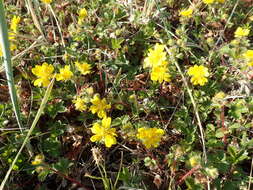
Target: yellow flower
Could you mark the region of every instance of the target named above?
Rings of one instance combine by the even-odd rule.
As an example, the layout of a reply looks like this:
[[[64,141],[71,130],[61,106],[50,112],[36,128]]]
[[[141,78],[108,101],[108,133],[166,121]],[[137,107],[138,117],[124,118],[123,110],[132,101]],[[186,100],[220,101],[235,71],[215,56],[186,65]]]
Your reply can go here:
[[[220,3],[223,3],[227,0],[215,0]]]
[[[60,73],[56,75],[56,80],[58,81],[62,81],[60,80],[65,81],[70,80],[73,75],[72,70],[71,72],[70,67],[69,65],[65,65],[65,67],[60,69]]]
[[[198,85],[198,84],[202,86],[206,83],[207,83],[208,79],[207,78],[205,78],[209,76],[208,69],[205,67],[201,65],[200,66],[196,65],[195,65],[191,67],[190,67],[188,71],[188,73],[191,77],[192,75],[191,81],[193,84],[194,85]]]
[[[53,0],[41,0],[43,3],[50,4],[52,1]]]
[[[111,118],[109,117],[105,117],[102,119],[102,123],[94,123],[91,129],[91,130],[94,135],[89,139],[93,142],[100,141],[104,142],[106,147],[108,147],[108,148],[117,143],[117,141],[115,137],[117,136],[116,131],[116,129],[110,127],[111,123]]]
[[[3,55],[1,44],[0,45],[0,57],[4,56]]]
[[[36,154],[34,161],[32,161],[32,165],[37,165],[41,164],[44,160],[45,159],[44,156],[45,155],[39,154],[37,156]]]
[[[165,66],[155,66],[157,67],[153,67],[151,73],[151,80],[154,81],[159,81],[157,82],[162,83],[164,81],[169,82],[170,80],[170,76],[171,78],[170,74],[167,73],[167,67]]]
[[[88,14],[86,9],[84,8],[83,8],[79,10],[79,17],[85,18],[87,15]]]
[[[201,156],[199,154],[195,154],[191,156],[187,162],[187,163],[191,168],[196,167],[196,166],[201,164]]]
[[[49,85],[50,81],[50,80],[53,76],[54,67],[51,65],[46,64],[48,63],[44,63],[40,66],[41,65],[36,65],[35,68],[32,68],[32,73],[38,77],[39,78],[35,80],[34,83],[35,86],[39,86],[40,88],[40,86],[47,87]]]
[[[99,118],[103,118],[106,117],[106,110],[110,109],[111,107],[111,105],[109,104],[107,104],[106,100],[104,97],[101,101],[99,94],[97,94],[91,99],[92,107],[91,105],[90,110],[94,115],[96,112]]]
[[[88,108],[87,107],[85,104],[85,100],[79,97],[77,99],[72,101],[74,103],[75,107],[76,110],[80,111],[84,111]]]
[[[166,45],[162,45],[157,43],[154,48],[155,49],[149,49],[148,58],[147,56],[144,60],[144,68],[150,67],[152,68],[154,66],[167,65],[166,58],[166,52],[164,52],[165,46]]]
[[[17,45],[13,43],[10,43],[10,50],[13,51],[17,49]]]
[[[83,9],[80,9],[78,14],[79,14],[78,20],[78,24],[81,25],[83,21],[84,21],[88,14],[86,9],[85,8],[81,8]]]
[[[253,66],[253,50],[247,50],[243,55],[244,58],[246,59],[248,67],[249,66]]]
[[[184,17],[188,17],[188,18],[192,16],[193,10],[192,8],[187,8],[189,9],[184,9],[181,11],[180,11],[179,15]]]
[[[32,161],[32,165],[39,165],[43,163],[45,158],[44,155],[40,154],[38,155],[36,155],[34,161]],[[36,166],[36,167],[35,171],[39,173],[44,170],[44,167],[42,166]]]
[[[162,137],[164,134],[165,133],[163,129],[155,128],[139,128],[138,130],[138,134],[135,136],[142,141],[142,143],[147,147],[145,148],[158,147]]]
[[[8,32],[8,39],[11,40],[15,39],[15,37],[16,37],[14,32]]]
[[[80,72],[84,75],[86,75],[92,72],[90,71],[91,69],[91,65],[85,62],[81,63],[77,61],[76,63],[75,61],[75,65]]]
[[[204,0],[202,1],[206,4],[210,4],[214,3],[214,0]]]
[[[16,44],[10,42],[10,51],[13,51],[17,49],[17,48]],[[4,56],[3,55],[2,48],[0,44],[0,57]]]
[[[14,32],[15,32],[16,34],[18,25],[20,22],[21,18],[18,16],[14,16],[11,21],[10,29]]]
[[[236,38],[245,37],[249,35],[250,30],[247,28],[238,27],[235,32],[236,33],[234,33]]]

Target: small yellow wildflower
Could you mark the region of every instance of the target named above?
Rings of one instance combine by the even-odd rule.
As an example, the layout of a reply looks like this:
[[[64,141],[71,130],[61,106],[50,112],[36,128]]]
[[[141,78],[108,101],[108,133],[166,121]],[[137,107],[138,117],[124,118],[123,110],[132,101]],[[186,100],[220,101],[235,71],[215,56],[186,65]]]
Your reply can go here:
[[[1,44],[0,45],[0,57],[4,56],[3,55]]]
[[[44,160],[45,159],[44,156],[45,155],[39,154],[37,156],[36,154],[34,161],[32,161],[32,165],[37,165],[41,164]]]
[[[13,43],[10,43],[10,50],[13,51],[17,49],[17,45]]]
[[[104,142],[106,147],[110,148],[113,145],[117,143],[117,141],[115,137],[117,136],[116,131],[116,129],[110,127],[111,123],[111,118],[109,117],[104,117],[101,123],[94,123],[91,129],[91,130],[94,135],[89,139],[93,142],[100,141]]]
[[[220,3],[223,3],[227,0],[215,0]]]
[[[206,4],[213,4],[214,2],[214,0],[204,0],[202,1]]]
[[[38,155],[36,155],[34,161],[32,161],[32,165],[39,165],[43,163],[45,158],[44,155],[40,154]],[[35,171],[39,173],[44,170],[44,167],[42,166],[36,166],[36,167]]]
[[[157,82],[162,83],[164,81],[169,82],[170,80],[171,75],[167,73],[167,67],[165,66],[156,66],[158,67],[153,67],[152,69],[151,76],[151,80],[154,81],[159,81]]]
[[[84,8],[83,8],[79,10],[79,17],[85,18],[87,15],[88,14],[86,9]]]
[[[91,100],[92,106],[91,104],[90,110],[94,115],[96,112],[99,118],[102,118],[106,117],[106,110],[110,109],[111,107],[111,105],[109,104],[107,104],[106,100],[104,97],[101,101],[99,94],[95,94],[93,98]]]
[[[60,80],[65,81],[70,80],[73,75],[72,70],[71,72],[70,67],[69,65],[65,65],[65,67],[60,69],[60,73],[56,75],[56,80],[58,81],[62,81]]]
[[[17,31],[18,25],[20,22],[21,18],[18,16],[14,16],[11,21],[10,29],[14,32],[16,33]]]
[[[85,104],[85,100],[79,97],[77,99],[72,101],[74,103],[75,107],[76,110],[80,111],[84,111],[88,108],[87,107]]]
[[[196,167],[196,166],[201,164],[201,158],[200,154],[195,154],[191,156],[187,162],[187,163],[191,168]]]
[[[235,32],[236,33],[234,33],[236,38],[245,37],[247,37],[249,34],[250,30],[247,28],[238,27]]]
[[[156,147],[154,148],[158,147],[162,137],[164,134],[165,133],[163,129],[155,128],[139,128],[138,130],[138,134],[135,136],[142,141],[142,142],[146,147],[147,148]]]
[[[53,0],[41,0],[43,3],[50,4],[52,1]]]
[[[166,52],[164,52],[165,46],[166,45],[162,45],[157,43],[154,48],[155,49],[149,49],[148,58],[147,56],[144,60],[144,68],[150,67],[152,68],[154,66],[167,65],[166,58]]]
[[[90,71],[91,69],[91,65],[85,62],[83,62],[81,63],[77,61],[76,63],[75,61],[75,65],[77,68],[81,73],[81,74],[86,75],[92,72]]]
[[[201,65],[200,66],[196,65],[195,65],[191,67],[190,67],[188,71],[188,73],[191,77],[192,75],[191,81],[193,84],[194,85],[198,85],[198,84],[202,86],[206,83],[207,83],[208,79],[207,78],[205,78],[209,76],[208,69],[205,67]]]
[[[47,64],[48,63],[44,63],[40,66],[41,65],[36,65],[35,68],[32,68],[32,73],[38,77],[39,78],[35,80],[34,83],[35,86],[39,86],[40,88],[40,86],[47,87],[49,85],[50,81],[50,80],[53,76],[53,73],[54,69],[53,65]]]
[[[88,14],[86,9],[85,8],[81,8],[83,9],[80,9],[78,14],[79,14],[78,20],[78,24],[81,25],[87,16]]]
[[[15,39],[16,36],[14,32],[8,32],[8,39],[11,40]]]
[[[188,17],[188,18],[192,17],[193,9],[191,8],[187,8],[189,9],[184,9],[181,11],[180,11],[179,15],[183,17]]]
[[[249,66],[253,66],[253,50],[247,50],[243,55],[244,58],[246,59],[248,67]]]
[[[17,49],[17,45],[13,43],[10,43],[10,51],[13,51]],[[0,57],[4,56],[3,55],[2,48],[0,44]]]

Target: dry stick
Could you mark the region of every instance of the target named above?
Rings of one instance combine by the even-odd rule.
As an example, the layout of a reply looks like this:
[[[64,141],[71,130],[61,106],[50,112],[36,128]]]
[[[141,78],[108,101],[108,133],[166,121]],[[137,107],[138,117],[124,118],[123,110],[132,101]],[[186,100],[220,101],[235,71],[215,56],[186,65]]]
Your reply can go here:
[[[31,14],[34,24],[36,27],[40,32],[43,37],[43,39],[46,39],[44,32],[44,28],[43,30],[42,25],[40,21],[41,20],[39,16],[38,17],[33,6],[33,2],[32,4],[31,0],[26,0],[28,9]]]
[[[56,22],[57,27],[59,31],[59,32],[62,42],[63,47],[65,48],[65,44],[62,32],[59,22],[53,9],[50,4],[48,6]]]
[[[197,119],[197,121],[199,128],[201,137],[203,152],[204,158],[204,162],[206,165],[207,161],[207,155],[205,145],[204,131],[203,128],[198,111],[196,104],[191,91],[187,82],[181,69],[176,61],[173,61],[183,80],[183,82],[187,89],[187,91],[190,97],[192,105],[193,105],[195,115]],[[165,47],[167,53],[173,57],[173,56],[167,47],[166,45]],[[207,179],[208,190],[210,190],[210,182],[208,176]]]

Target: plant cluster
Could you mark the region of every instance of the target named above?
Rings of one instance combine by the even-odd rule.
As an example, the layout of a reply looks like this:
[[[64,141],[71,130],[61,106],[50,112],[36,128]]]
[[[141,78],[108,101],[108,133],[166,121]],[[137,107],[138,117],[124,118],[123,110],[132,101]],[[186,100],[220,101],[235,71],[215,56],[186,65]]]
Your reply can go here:
[[[253,115],[253,80],[253,16],[252,1],[244,0],[151,0],[139,1],[89,0],[85,1],[63,0],[18,1],[18,3],[8,0],[4,2],[8,27],[7,35],[10,43],[15,86],[18,96],[21,113],[22,126],[16,120],[17,114],[13,112],[12,104],[8,90],[11,84],[6,77],[9,73],[2,64],[5,60],[6,48],[0,43],[0,132],[0,174],[1,188],[14,189],[103,189],[107,190],[126,189],[160,190],[175,189],[252,189],[253,153],[252,123]]]

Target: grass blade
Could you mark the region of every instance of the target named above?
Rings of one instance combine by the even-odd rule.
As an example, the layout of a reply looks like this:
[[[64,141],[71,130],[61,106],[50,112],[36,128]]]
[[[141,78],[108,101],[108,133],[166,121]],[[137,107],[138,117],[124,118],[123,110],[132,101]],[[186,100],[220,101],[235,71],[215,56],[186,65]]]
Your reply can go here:
[[[5,17],[5,13],[4,9],[3,2],[4,1],[0,0],[0,43],[2,48],[3,54],[3,61],[5,69],[9,91],[11,99],[13,106],[14,111],[17,121],[19,127],[21,132],[22,132],[22,128],[21,117],[20,111],[18,103],[17,95],[14,82],[13,72],[12,68],[11,59],[10,46],[8,38],[8,30],[6,21]]]
[[[0,189],[1,190],[3,190],[6,183],[13,168],[21,153],[25,146],[29,141],[29,138],[37,123],[39,119],[42,114],[44,109],[47,102],[52,89],[54,82],[55,79],[53,79],[49,85],[44,96],[39,109],[36,115],[34,120],[33,121],[32,125],[27,134],[23,142],[23,143],[15,157],[4,178],[1,184]]]
[[[27,6],[31,14],[34,24],[36,27],[40,32],[44,39],[46,39],[44,32],[44,29],[42,27],[41,20],[40,16],[36,16],[40,14],[37,13],[39,12],[35,10],[33,6],[33,2],[32,4],[31,0],[26,0]]]

